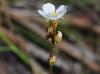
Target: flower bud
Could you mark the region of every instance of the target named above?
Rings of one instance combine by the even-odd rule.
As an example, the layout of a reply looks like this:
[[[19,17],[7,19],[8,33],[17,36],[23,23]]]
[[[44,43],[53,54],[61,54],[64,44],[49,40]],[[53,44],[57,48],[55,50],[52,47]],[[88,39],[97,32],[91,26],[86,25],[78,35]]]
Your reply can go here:
[[[60,43],[62,39],[62,34],[59,30],[58,32],[55,36],[54,38],[55,44]]]
[[[56,57],[55,56],[51,56],[51,58],[50,56],[48,60],[50,65],[54,65],[56,62]]]

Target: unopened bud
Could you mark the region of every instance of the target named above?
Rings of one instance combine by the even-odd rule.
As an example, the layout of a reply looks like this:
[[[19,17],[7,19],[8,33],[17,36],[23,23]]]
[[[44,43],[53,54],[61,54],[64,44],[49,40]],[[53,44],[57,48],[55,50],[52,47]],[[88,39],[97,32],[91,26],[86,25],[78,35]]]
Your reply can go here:
[[[59,30],[58,32],[55,36],[54,38],[55,44],[60,43],[62,40],[62,34]]]
[[[51,56],[51,58],[50,56],[48,60],[50,65],[54,65],[56,62],[56,57],[55,56]]]

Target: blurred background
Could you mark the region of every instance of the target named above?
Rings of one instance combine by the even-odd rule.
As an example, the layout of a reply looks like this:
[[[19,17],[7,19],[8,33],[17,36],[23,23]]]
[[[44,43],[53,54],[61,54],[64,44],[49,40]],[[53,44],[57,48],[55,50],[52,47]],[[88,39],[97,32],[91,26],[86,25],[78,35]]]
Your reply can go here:
[[[62,42],[57,45],[55,49],[55,54],[57,58],[57,62],[53,67],[53,74],[100,74],[100,0],[0,0],[0,74],[48,74],[49,67],[48,62],[47,60],[49,56],[49,52],[51,48],[51,43],[47,40],[45,38],[46,34],[47,34],[45,30],[47,25],[44,18],[40,16],[37,12],[37,10],[41,9],[42,5],[49,2],[54,4],[57,8],[61,5],[66,5],[68,6],[68,10],[63,19],[61,19],[58,28],[63,34],[63,38]]]

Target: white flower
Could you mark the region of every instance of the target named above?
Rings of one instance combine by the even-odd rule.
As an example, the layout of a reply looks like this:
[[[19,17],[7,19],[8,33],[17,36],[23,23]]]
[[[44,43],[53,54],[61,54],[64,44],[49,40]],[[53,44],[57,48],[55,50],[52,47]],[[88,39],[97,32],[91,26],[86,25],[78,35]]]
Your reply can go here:
[[[50,3],[46,3],[48,4],[44,4],[42,8],[42,10],[38,10],[38,13],[44,17],[45,18],[49,20],[54,20],[64,17],[62,16],[66,13],[67,9],[66,10],[67,6],[63,5],[59,5],[61,6],[56,10],[54,5]]]

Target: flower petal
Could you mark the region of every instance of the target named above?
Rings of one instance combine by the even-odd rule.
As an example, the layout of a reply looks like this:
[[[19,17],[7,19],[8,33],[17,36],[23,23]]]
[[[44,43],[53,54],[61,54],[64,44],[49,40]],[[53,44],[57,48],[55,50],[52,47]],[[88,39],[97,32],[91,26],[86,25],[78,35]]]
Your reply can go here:
[[[57,15],[58,14],[57,18],[62,18],[62,16],[66,13],[67,9],[66,10],[67,6],[63,5],[61,5],[56,11]]]
[[[42,9],[45,13],[47,15],[53,12],[54,10],[55,12],[55,6],[53,4],[49,3],[45,4],[44,4],[42,8]]]
[[[41,15],[43,15],[43,11],[39,10],[38,9],[38,13]]]
[[[45,15],[43,11],[42,10],[38,10],[38,13],[44,17],[45,17]]]
[[[46,13],[41,10],[38,10],[38,13],[44,17],[44,18],[49,19],[51,18],[49,16],[45,14]]]
[[[58,9],[56,11],[58,14],[62,13],[66,13],[67,9],[66,10],[67,6],[63,5],[60,5]]]

